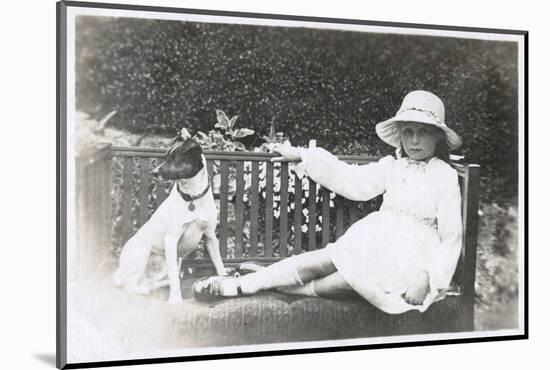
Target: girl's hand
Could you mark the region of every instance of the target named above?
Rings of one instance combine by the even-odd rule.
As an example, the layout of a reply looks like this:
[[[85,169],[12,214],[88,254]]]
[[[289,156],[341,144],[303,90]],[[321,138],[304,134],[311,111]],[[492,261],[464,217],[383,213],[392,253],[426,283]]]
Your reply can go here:
[[[297,148],[287,144],[276,144],[278,145],[274,146],[273,151],[278,153],[282,156],[278,157],[275,157],[271,159],[272,162],[285,161],[300,161],[301,159],[299,152]]]
[[[427,272],[423,271],[424,272],[420,272],[414,282],[408,287],[406,292],[404,296],[405,301],[409,304],[416,305],[422,305],[429,291],[429,276]]]

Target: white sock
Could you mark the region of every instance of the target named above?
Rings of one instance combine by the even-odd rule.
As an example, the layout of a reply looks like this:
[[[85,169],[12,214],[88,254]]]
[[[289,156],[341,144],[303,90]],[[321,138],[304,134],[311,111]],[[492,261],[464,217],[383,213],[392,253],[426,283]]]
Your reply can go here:
[[[265,290],[282,287],[300,286],[304,285],[298,273],[298,262],[296,257],[292,256],[253,273],[247,274],[238,278],[240,283],[243,294],[253,294]],[[222,295],[230,297],[238,295],[237,286],[237,278],[223,278],[220,282],[222,289]]]
[[[244,294],[253,294],[259,291],[288,286],[302,285],[304,284],[301,279],[298,272],[298,258],[295,256],[291,256],[256,272],[242,276],[240,279],[241,284],[241,288]]]

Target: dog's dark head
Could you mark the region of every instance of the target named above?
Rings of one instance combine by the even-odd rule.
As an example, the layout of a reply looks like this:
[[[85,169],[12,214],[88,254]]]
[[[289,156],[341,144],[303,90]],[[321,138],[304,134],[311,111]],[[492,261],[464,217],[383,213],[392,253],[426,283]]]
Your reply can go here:
[[[162,177],[162,178],[172,180],[192,178],[202,170],[204,166],[202,159],[202,147],[193,139],[190,136],[184,139],[179,135],[174,141],[172,146],[166,153],[164,158],[160,165],[153,170],[153,173]]]

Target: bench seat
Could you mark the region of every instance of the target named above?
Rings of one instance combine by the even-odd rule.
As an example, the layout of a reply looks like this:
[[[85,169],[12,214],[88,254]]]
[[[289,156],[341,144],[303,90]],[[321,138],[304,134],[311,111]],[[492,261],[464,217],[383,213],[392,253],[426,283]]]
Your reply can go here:
[[[459,331],[463,323],[460,322],[461,298],[454,296],[435,303],[424,313],[413,311],[398,315],[392,315],[384,313],[360,298],[332,299],[289,295],[270,291],[251,296],[226,299],[211,303],[199,302],[191,298],[185,299],[175,316],[180,346],[190,347],[201,346],[222,346],[287,342],[311,341],[415,334],[453,332]]]

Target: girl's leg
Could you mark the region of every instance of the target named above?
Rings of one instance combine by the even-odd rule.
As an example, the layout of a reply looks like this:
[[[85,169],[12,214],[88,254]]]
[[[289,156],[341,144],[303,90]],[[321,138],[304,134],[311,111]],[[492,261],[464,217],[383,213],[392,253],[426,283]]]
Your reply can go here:
[[[337,271],[326,249],[318,249],[320,250],[309,251],[293,257],[296,261],[296,267],[299,275],[302,282],[308,282],[331,274]]]
[[[317,295],[324,297],[333,297],[349,295],[355,292],[351,286],[346,282],[340,273],[337,271],[329,275],[314,281],[314,288]]]
[[[326,250],[320,249],[284,259],[256,272],[245,275],[239,278],[240,285],[241,289],[244,294],[253,294],[260,291],[281,287],[301,285],[310,281],[334,273],[336,270]],[[221,295],[226,296],[234,296],[238,294],[237,289],[237,280],[230,278],[220,280],[217,284],[221,284]]]
[[[252,294],[264,290],[280,287],[298,285],[302,285],[310,281],[330,274],[337,271],[325,249],[321,249],[304,253],[284,259],[254,273],[248,274],[241,277],[241,287],[244,294]]]
[[[308,296],[318,296],[330,298],[337,297],[348,296],[354,292],[353,288],[346,282],[338,271],[331,274],[312,281],[302,286],[293,286],[278,288],[279,291],[289,294],[303,295]]]

